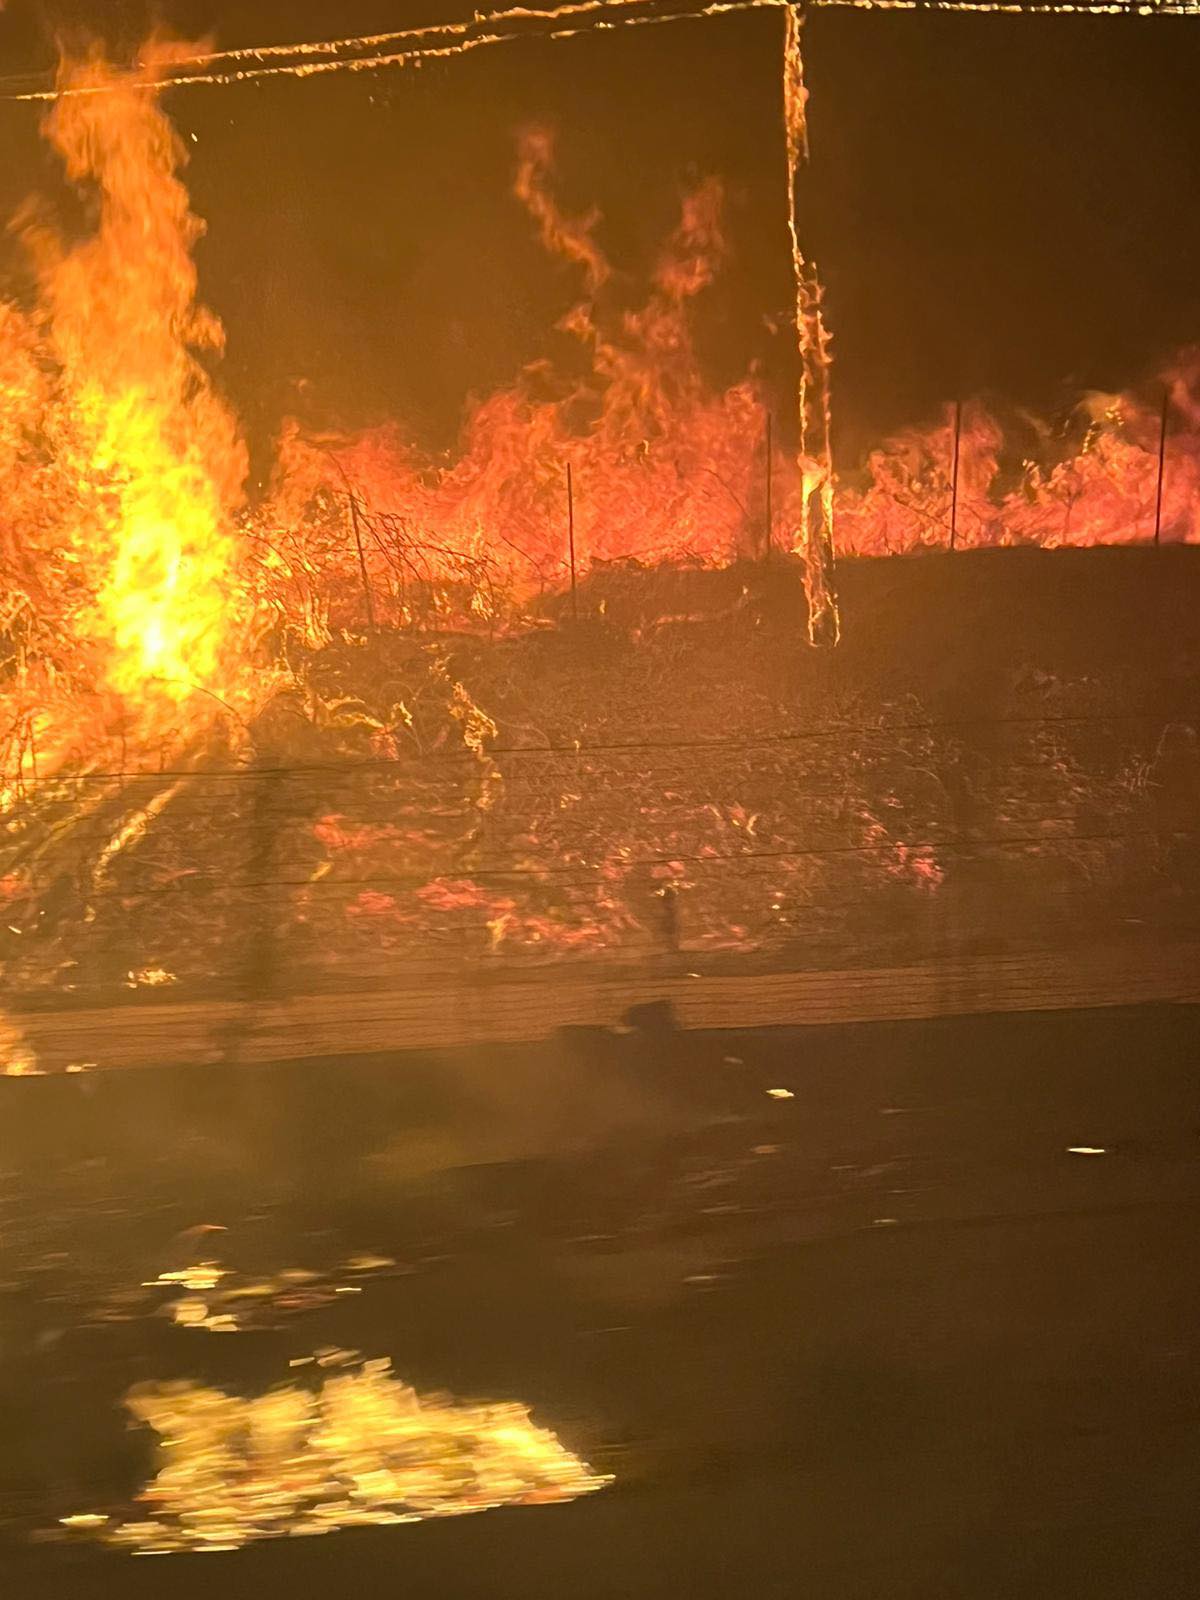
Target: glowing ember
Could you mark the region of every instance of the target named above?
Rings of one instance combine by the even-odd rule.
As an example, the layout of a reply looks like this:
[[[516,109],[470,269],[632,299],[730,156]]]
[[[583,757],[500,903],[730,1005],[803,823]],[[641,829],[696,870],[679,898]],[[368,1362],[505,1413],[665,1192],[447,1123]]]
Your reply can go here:
[[[91,237],[65,241],[30,207],[18,225],[36,268],[38,302],[31,312],[0,304],[0,490],[5,510],[3,628],[16,645],[7,679],[3,764],[11,804],[23,776],[94,757],[114,732],[143,743],[196,739],[229,704],[250,711],[270,686],[269,663],[250,664],[260,617],[314,647],[343,627],[445,625],[494,629],[521,616],[531,599],[568,586],[567,527],[572,518],[578,570],[613,560],[722,564],[763,555],[768,537],[766,395],[752,378],[718,392],[704,381],[693,338],[693,312],[725,254],[720,181],[709,177],[687,195],[639,306],[630,310],[612,290],[613,268],[598,244],[595,214],[569,215],[554,197],[554,142],[547,129],[527,129],[518,144],[513,190],[546,245],[578,279],[578,296],[559,324],[579,345],[582,377],[531,368],[471,410],[456,460],[424,460],[395,424],[352,438],[308,438],[294,422],[283,427],[272,496],[253,511],[253,539],[243,542],[232,521],[242,502],[246,451],[199,358],[221,347],[221,328],[198,304],[192,249],[200,230],[180,177],[185,151],[150,89],[186,57],[155,46],[133,74],[94,61],[70,64],[44,129],[71,179],[96,189],[99,220]],[[800,248],[793,176],[806,151],[805,98],[797,17],[785,9],[783,100],[790,233],[801,358],[799,462],[778,443],[771,459],[776,543],[803,558],[814,634],[837,635],[827,553],[836,514],[840,550],[877,556],[948,543],[952,499],[959,545],[1116,543],[1149,537],[1157,520],[1164,538],[1194,538],[1200,495],[1197,382],[1186,364],[1170,374],[1172,426],[1157,517],[1159,405],[1095,396],[1068,446],[1055,451],[1047,434],[1022,451],[980,406],[965,408],[955,497],[951,423],[900,437],[872,455],[861,478],[836,482],[829,462],[829,354],[818,283]]]
[[[139,1386],[125,1400],[131,1416],[159,1434],[159,1470],[139,1496],[148,1513],[140,1520],[120,1521],[91,1513],[63,1519],[65,1524],[137,1554],[230,1550],[259,1539],[328,1533],[352,1526],[387,1525],[508,1506],[564,1502],[602,1488],[611,1480],[592,1471],[517,1404],[469,1405],[444,1396],[421,1396],[391,1375],[389,1362],[378,1359],[330,1376],[316,1389],[290,1384],[258,1398],[245,1399],[187,1381]]]

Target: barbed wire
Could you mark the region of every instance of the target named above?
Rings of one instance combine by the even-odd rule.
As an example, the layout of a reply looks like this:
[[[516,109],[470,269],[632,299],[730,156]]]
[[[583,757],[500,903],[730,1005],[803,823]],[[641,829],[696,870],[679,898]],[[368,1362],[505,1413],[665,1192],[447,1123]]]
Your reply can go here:
[[[484,746],[483,761],[523,757],[567,757],[580,760],[592,755],[614,755],[671,750],[692,752],[765,749],[826,739],[888,737],[897,734],[936,734],[942,732],[1012,727],[1134,725],[1167,726],[1187,719],[1154,713],[1037,714],[1002,717],[965,717],[906,723],[838,725],[733,738],[643,740],[561,744]],[[198,781],[260,780],[285,776],[332,776],[450,762],[479,765],[482,758],[465,747],[452,750],[413,751],[403,755],[324,763],[245,764],[233,767],[172,767],[94,772],[22,775],[20,786],[184,780]]]
[[[983,852],[1024,850],[1065,851],[1081,845],[1159,842],[1160,831],[1145,828],[1064,835],[1035,834],[977,839],[942,839],[890,840],[869,844],[850,844],[724,853],[676,852],[643,856],[607,865],[635,874],[656,867],[739,868],[747,880],[773,876],[770,872],[746,869],[750,863],[893,857],[900,851],[909,857],[924,852],[967,856]],[[380,887],[419,889],[438,881],[467,880],[475,884],[514,880],[542,884],[569,879],[574,887],[614,886],[614,876],[601,871],[601,864],[546,864],[535,867],[472,867],[462,864],[431,873],[373,873],[340,878],[332,875],[251,880],[241,883],[218,882],[217,877],[190,873],[167,884],[138,889],[119,886],[88,891],[86,898],[93,903],[108,898],[131,902],[196,889],[216,895],[251,894],[294,889],[323,892]],[[1172,841],[1200,838],[1200,829],[1169,830]]]

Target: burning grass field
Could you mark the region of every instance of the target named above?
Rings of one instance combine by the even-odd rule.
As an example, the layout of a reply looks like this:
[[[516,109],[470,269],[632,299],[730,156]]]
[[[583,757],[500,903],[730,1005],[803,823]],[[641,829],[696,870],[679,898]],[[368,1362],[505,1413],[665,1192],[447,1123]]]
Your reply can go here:
[[[405,986],[457,975],[699,965],[706,971],[865,969],[1121,944],[1133,951],[1191,938],[1200,909],[1195,817],[1200,796],[1198,559],[1190,549],[984,552],[843,565],[844,641],[834,655],[811,651],[794,623],[802,598],[798,574],[780,564],[713,573],[612,568],[588,579],[573,621],[568,601],[517,637],[378,633],[331,645],[297,665],[307,692],[281,691],[250,727],[253,761],[213,747],[180,770],[131,778],[93,774],[34,783],[8,827],[3,950],[10,993],[37,1007]]]
[[[457,454],[422,455],[398,421],[337,438],[281,418],[269,481],[250,492],[248,442],[214,375],[224,332],[200,301],[184,146],[153,91],[182,47],[153,46],[135,70],[67,61],[42,133],[88,208],[62,222],[39,200],[16,218],[25,294],[0,303],[0,961],[11,1012],[152,998],[255,1000],[545,966],[861,971],[1117,942],[1188,938],[1196,912],[1197,687],[1195,363],[1178,360],[1161,409],[1145,395],[1092,396],[1030,455],[982,412],[892,441],[842,480],[807,436],[829,357],[816,289],[800,273],[801,437],[774,437],[761,373],[719,391],[705,378],[694,335],[697,307],[728,251],[719,181],[694,184],[640,290],[609,261],[598,214],[573,215],[557,200],[554,138],[538,128],[516,138],[513,195],[575,296],[555,326],[564,362],[537,361],[468,408]],[[789,20],[786,135],[793,167],[803,135],[797,36]],[[3,1036],[6,1071],[38,1068],[16,1020]]]

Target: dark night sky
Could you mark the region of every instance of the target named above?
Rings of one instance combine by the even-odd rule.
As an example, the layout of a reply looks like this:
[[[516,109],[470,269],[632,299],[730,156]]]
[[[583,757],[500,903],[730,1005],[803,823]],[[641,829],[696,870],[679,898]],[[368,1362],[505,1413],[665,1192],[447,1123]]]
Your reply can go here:
[[[778,83],[779,16],[761,13],[559,43],[519,43],[425,68],[174,92],[167,105],[195,143],[189,184],[211,231],[200,249],[204,291],[229,329],[223,380],[260,443],[297,401],[300,378],[312,417],[355,424],[399,412],[432,444],[449,440],[467,393],[507,380],[524,360],[553,349],[552,321],[570,302],[573,278],[543,256],[509,190],[514,130],[529,119],[558,125],[562,194],[572,207],[600,204],[603,241],[618,265],[644,271],[690,177],[718,171],[728,182],[733,262],[706,304],[702,342],[715,379],[734,377],[753,357],[784,394],[793,374],[789,341],[765,325],[788,304]],[[1085,387],[1115,387],[1144,378],[1175,347],[1200,338],[1200,215],[1194,202],[1200,170],[1200,19],[978,16],[824,11],[810,19],[806,51],[814,162],[802,186],[803,238],[823,270],[834,329],[839,458],[848,465],[882,431],[926,416],[945,398],[982,391],[1047,408]],[[158,7],[179,26],[229,45],[324,37],[427,20],[438,12],[418,4],[210,3]],[[35,109],[3,107],[0,134],[11,154],[0,174],[0,206],[8,211],[32,188],[53,189],[53,165],[37,150]],[[0,12],[0,73],[24,70],[49,56],[32,6]],[[89,12],[136,35],[145,6],[96,0]],[[89,5],[58,0],[55,16],[85,19]]]

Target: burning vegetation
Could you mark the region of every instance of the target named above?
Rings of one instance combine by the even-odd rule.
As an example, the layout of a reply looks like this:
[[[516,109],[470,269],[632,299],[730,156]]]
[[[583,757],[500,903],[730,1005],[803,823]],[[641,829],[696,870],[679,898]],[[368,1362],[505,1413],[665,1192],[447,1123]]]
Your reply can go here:
[[[36,274],[37,303],[28,311],[6,304],[0,324],[5,418],[0,468],[4,513],[7,752],[13,778],[94,760],[116,738],[141,748],[212,722],[212,702],[249,706],[246,672],[253,643],[255,608],[251,576],[242,564],[233,520],[242,500],[247,458],[235,422],[207,375],[200,356],[221,347],[221,326],[197,304],[192,246],[200,231],[180,176],[183,148],[167,119],[137,81],[115,91],[62,97],[45,120],[44,131],[71,180],[92,192],[97,220],[92,234],[68,240],[31,205],[17,224]],[[64,81],[81,89],[107,89],[113,74],[99,62],[64,69]]]
[[[755,373],[721,391],[706,381],[694,338],[695,312],[727,253],[721,182],[711,177],[689,190],[640,298],[630,293],[602,249],[597,215],[571,215],[555,196],[553,136],[531,127],[516,142],[514,195],[576,289],[561,325],[576,353],[567,371],[538,362],[471,407],[453,460],[425,458],[397,422],[352,436],[319,435],[284,419],[268,492],[247,496],[247,446],[212,374],[223,330],[199,299],[193,247],[202,230],[184,184],[186,153],[153,88],[179,53],[156,45],[133,74],[94,60],[66,64],[43,132],[89,206],[90,225],[67,231],[32,202],[16,221],[34,291],[20,303],[0,303],[0,793],[6,830],[0,873],[6,966],[24,984],[92,988],[216,972],[233,946],[239,972],[270,981],[251,951],[287,938],[293,951],[437,949],[430,923],[483,950],[596,951],[657,939],[679,892],[692,892],[692,948],[763,948],[765,932],[719,890],[698,888],[715,862],[767,856],[760,897],[773,918],[804,922],[838,874],[837,851],[918,906],[943,890],[946,852],[931,837],[956,808],[912,774],[870,788],[860,746],[804,778],[843,793],[816,850],[755,759],[729,797],[683,800],[683,773],[668,774],[663,805],[644,787],[619,826],[596,800],[596,784],[629,788],[637,773],[588,759],[521,794],[533,754],[611,737],[611,719],[589,707],[581,642],[617,705],[634,677],[627,648],[663,679],[678,671],[676,640],[705,621],[727,634],[773,620],[772,593],[787,596],[786,640],[805,648],[799,614],[835,615],[822,542],[832,525],[841,556],[883,556],[945,546],[1083,545],[1197,538],[1200,382],[1184,361],[1167,376],[1167,400],[1091,396],[1059,436],[1025,418],[1008,436],[981,404],[889,442],[839,482],[828,469],[828,348],[817,285],[792,234],[802,355],[801,437],[771,427],[771,397]],[[804,92],[791,10],[784,64],[789,178],[804,150]],[[538,670],[559,687],[557,709],[531,687]],[[747,679],[721,728],[741,726]],[[130,949],[129,923],[155,930]],[[81,967],[81,928],[96,947]],[[910,751],[914,775],[934,758]]]
[[[679,224],[663,248],[644,303],[625,306],[595,235],[597,216],[565,216],[552,194],[553,139],[536,128],[519,138],[515,190],[547,248],[560,255],[579,279],[580,298],[559,325],[579,346],[575,372],[563,374],[542,363],[527,368],[511,388],[486,397],[469,411],[457,460],[439,469],[419,457],[396,425],[351,438],[312,439],[293,422],[284,428],[273,498],[262,513],[288,569],[306,588],[305,605],[337,625],[360,624],[369,605],[377,622],[403,626],[429,619],[429,607],[457,626],[505,627],[534,600],[570,587],[569,533],[580,571],[613,560],[721,565],[762,554],[766,397],[752,379],[717,394],[704,382],[693,343],[690,309],[718,271],[724,251],[721,184],[710,179],[684,197]]]

